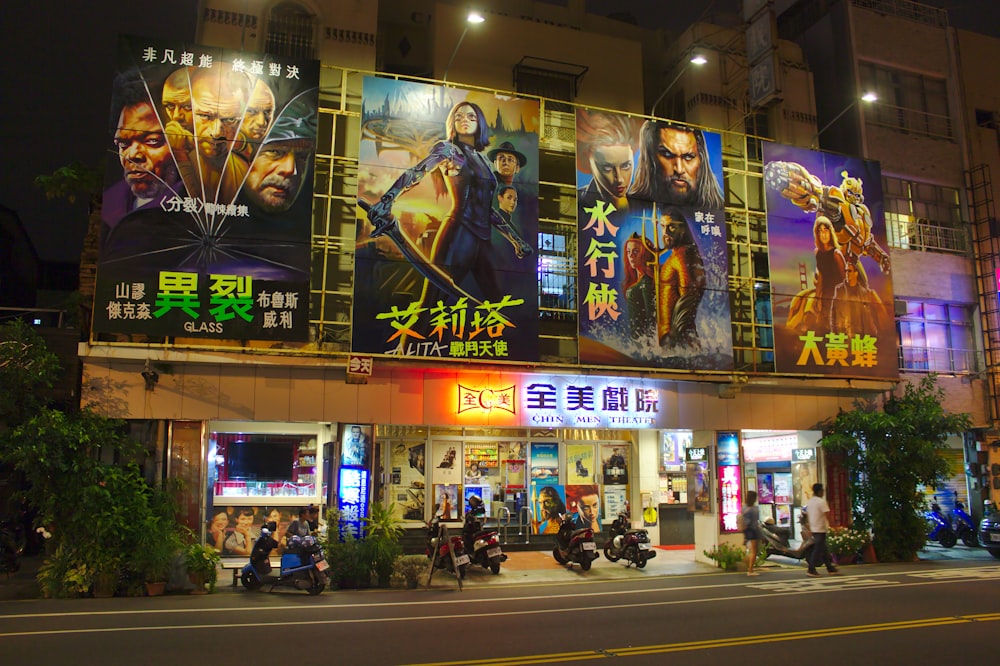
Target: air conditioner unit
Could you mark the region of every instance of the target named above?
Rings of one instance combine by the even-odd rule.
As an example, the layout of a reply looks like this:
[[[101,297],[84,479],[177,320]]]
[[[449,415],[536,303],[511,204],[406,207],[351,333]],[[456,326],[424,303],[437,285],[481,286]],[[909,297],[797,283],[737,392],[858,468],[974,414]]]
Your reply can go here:
[[[895,316],[903,316],[907,314],[907,305],[905,301],[894,299],[894,312]]]

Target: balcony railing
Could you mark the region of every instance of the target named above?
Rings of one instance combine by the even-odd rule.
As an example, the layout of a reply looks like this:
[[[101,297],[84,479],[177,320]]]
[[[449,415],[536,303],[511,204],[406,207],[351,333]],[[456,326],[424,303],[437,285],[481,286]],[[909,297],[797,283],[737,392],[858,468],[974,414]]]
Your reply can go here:
[[[933,223],[927,220],[897,219],[892,215],[886,215],[886,221],[888,240],[889,245],[894,248],[930,252],[958,254],[966,254],[968,250],[968,239],[965,230],[948,227]]]
[[[875,102],[871,108],[867,109],[865,116],[867,123],[909,134],[939,139],[954,140],[954,133],[950,117],[909,108],[890,105],[880,102]]]
[[[983,354],[974,350],[945,348],[907,347],[898,347],[898,353],[899,371],[904,372],[933,372],[947,374],[963,375],[979,373],[985,367]]]

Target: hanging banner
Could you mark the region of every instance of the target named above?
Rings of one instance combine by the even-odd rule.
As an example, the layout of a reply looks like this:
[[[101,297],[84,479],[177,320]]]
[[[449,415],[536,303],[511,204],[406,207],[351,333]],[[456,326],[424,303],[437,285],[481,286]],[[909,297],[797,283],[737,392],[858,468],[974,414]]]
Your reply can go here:
[[[578,257],[580,358],[582,363],[693,369],[730,370],[733,366],[732,341],[729,301],[727,243],[722,184],[721,135],[666,121],[648,120],[581,108],[577,112]]]
[[[534,361],[538,359],[538,280],[537,275],[539,102],[484,92],[372,77],[364,78],[359,162],[352,349],[359,352],[472,360]]]
[[[885,231],[880,165],[875,161],[764,142],[768,242],[776,372],[889,379],[898,378],[892,283]]]
[[[304,341],[308,338],[312,187],[318,120],[319,62],[123,36],[119,44],[118,71],[113,86],[109,144],[117,158],[107,161],[93,323],[94,332],[156,336]]]

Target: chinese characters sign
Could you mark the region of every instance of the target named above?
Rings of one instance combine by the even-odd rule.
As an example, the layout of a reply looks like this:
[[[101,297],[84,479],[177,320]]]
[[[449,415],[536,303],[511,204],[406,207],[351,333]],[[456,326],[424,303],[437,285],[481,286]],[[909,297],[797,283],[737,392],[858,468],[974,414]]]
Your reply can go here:
[[[727,370],[733,367],[728,281],[727,241],[722,190],[721,136],[665,121],[645,120],[602,111],[579,109],[577,113],[578,259],[580,360],[585,363],[675,368]]]
[[[539,107],[537,101],[417,83],[367,77],[364,81],[359,173],[352,350],[360,352],[470,360],[538,360],[537,236],[538,226],[538,139]]]
[[[892,379],[898,376],[890,263],[886,244],[880,169],[878,163],[858,158],[766,143],[764,149],[768,239],[776,371]]]
[[[361,538],[364,521],[368,511],[368,500],[369,472],[365,469],[354,467],[341,467],[339,477],[339,501],[340,519],[339,528],[341,540],[348,534],[356,538]]]
[[[319,63],[180,43],[166,43],[127,37],[120,41],[118,71],[113,87],[109,143],[117,158],[109,161],[103,198],[101,236],[94,315],[95,332],[217,338],[300,340],[307,339],[311,228],[312,165],[316,144]]]
[[[717,437],[717,458],[720,495],[720,514],[721,528],[723,532],[730,532],[739,530],[738,521],[742,506],[740,494],[740,461],[738,432],[718,432]]]

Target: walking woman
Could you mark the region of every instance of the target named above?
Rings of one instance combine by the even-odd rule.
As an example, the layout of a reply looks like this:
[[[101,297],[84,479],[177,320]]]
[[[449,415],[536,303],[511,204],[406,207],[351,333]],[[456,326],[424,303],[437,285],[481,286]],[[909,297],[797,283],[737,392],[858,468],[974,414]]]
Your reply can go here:
[[[745,541],[748,553],[747,566],[747,576],[754,576],[760,575],[754,569],[758,553],[761,536],[760,530],[759,509],[757,505],[757,492],[748,490],[746,497],[746,502],[741,514]]]

